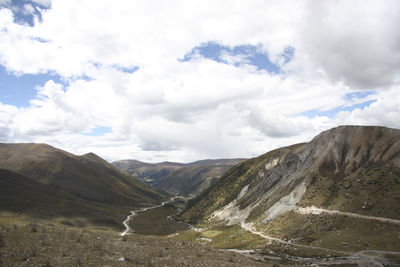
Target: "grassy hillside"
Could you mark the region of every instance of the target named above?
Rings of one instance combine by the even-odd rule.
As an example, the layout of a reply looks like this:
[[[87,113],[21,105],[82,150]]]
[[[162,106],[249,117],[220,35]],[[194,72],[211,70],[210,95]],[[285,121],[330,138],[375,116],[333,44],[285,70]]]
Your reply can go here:
[[[0,212],[9,212],[13,214],[17,214],[29,216],[33,218],[45,220],[52,220],[56,218],[62,223],[70,225],[78,225],[82,226],[88,223],[100,224],[109,226],[119,230],[123,228],[121,222],[129,212],[129,207],[119,207],[98,203],[90,202],[72,195],[65,191],[36,181],[8,170],[0,169]]]

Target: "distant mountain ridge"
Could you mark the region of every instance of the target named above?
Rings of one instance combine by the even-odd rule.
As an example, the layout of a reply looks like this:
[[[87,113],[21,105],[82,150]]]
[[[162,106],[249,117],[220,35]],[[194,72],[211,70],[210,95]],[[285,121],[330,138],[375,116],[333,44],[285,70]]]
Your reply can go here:
[[[233,166],[243,161],[245,159],[207,159],[188,163],[167,162],[155,163],[147,163],[135,160],[123,160],[112,162],[113,165],[130,174],[135,176],[151,185],[157,189],[173,195],[195,196],[207,188]]]
[[[298,144],[274,150],[258,157],[241,163],[231,169],[213,185],[189,203],[187,209],[181,214],[181,218],[191,223],[203,225],[209,228],[223,224],[229,226],[239,226],[262,237],[286,246],[287,244],[343,250],[356,251],[368,249],[400,251],[397,234],[400,230],[400,130],[383,127],[365,126],[342,126],[321,133],[308,143]]]

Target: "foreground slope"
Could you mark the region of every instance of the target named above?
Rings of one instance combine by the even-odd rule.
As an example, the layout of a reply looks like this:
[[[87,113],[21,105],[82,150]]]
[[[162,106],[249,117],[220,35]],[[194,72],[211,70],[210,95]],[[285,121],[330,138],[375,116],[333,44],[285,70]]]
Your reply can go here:
[[[110,205],[129,206],[137,207],[151,205],[156,203],[164,197],[142,182],[127,174],[120,171],[112,165],[92,153],[81,156],[77,156],[67,152],[45,144],[0,144],[0,168],[7,169],[38,182],[66,192],[70,194],[88,201]]]
[[[267,266],[263,264],[232,252],[217,250],[196,242],[184,242],[173,237],[164,237],[133,234],[124,237],[120,237],[113,232],[89,229],[83,231],[79,228],[47,223],[30,223],[18,221],[12,224],[3,222],[0,217],[0,258],[1,266],[7,267],[26,266],[126,266],[255,266]]]
[[[134,175],[157,189],[168,193],[172,195],[195,196],[207,188],[233,166],[243,161],[243,159],[217,159],[213,160],[205,160],[188,163],[163,162],[161,163],[147,163],[134,160],[122,160],[113,162],[113,165],[130,174]]]
[[[399,239],[400,227],[400,130],[381,127],[341,126],[322,133],[309,142],[275,150],[253,159],[244,162],[229,171],[213,186],[192,201],[181,215],[182,219],[212,228],[218,226],[237,227],[283,247],[291,248],[290,252],[301,249],[314,249],[327,254],[338,252],[371,250],[400,251]]]

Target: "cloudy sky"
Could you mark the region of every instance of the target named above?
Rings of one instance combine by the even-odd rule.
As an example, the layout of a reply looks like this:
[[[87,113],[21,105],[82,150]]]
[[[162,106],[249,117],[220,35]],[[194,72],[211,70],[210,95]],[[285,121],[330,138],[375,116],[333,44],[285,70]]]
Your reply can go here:
[[[400,128],[400,0],[289,1],[243,0],[156,1],[80,0],[0,0],[0,142],[44,142],[80,155],[91,151],[110,161],[129,158],[152,162],[169,161],[191,161],[207,158],[254,157],[275,148],[309,140],[321,131],[343,124],[378,125]]]

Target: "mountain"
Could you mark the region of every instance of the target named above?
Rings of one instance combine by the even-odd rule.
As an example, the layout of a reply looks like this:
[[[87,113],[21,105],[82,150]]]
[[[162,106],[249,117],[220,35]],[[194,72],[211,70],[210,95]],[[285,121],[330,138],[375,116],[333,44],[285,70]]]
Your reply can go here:
[[[270,244],[261,243],[264,251],[274,250],[289,253],[323,253],[331,255],[358,251],[375,250],[400,252],[399,236],[400,230],[400,130],[382,127],[356,126],[342,126],[321,133],[308,143],[298,144],[274,150],[258,157],[245,161],[231,169],[212,186],[188,203],[187,207],[179,217],[184,220],[211,230],[231,229],[230,236],[252,233],[262,239],[267,239]]]
[[[46,184],[43,184],[34,180],[8,170],[0,169],[0,210],[20,214],[25,214],[37,218],[48,219],[53,217],[60,218],[69,218],[69,220],[62,219],[62,222],[66,222],[70,225],[74,225],[74,221],[78,221],[78,225],[82,225],[82,218],[88,219],[93,223],[105,225],[120,229],[121,227],[121,222],[126,215],[128,211],[122,207],[118,207],[104,204],[91,202],[72,195],[64,191]]]
[[[92,153],[86,154],[82,156],[77,156],[67,152],[45,144],[3,144],[0,144],[0,168],[5,169],[20,175],[17,179],[28,188],[31,188],[32,194],[37,194],[42,195],[43,190],[55,189],[63,193],[62,197],[58,194],[48,195],[55,198],[64,199],[67,195],[72,197],[76,201],[90,202],[96,205],[102,205],[122,207],[140,207],[153,205],[159,202],[166,197],[144,183],[129,175],[121,171],[109,163]],[[3,179],[10,179],[17,176],[10,173],[3,173]]]
[[[148,163],[135,160],[120,160],[118,161],[112,162],[113,165],[125,172],[135,176],[140,179],[146,182],[150,182],[157,179],[161,178],[175,170],[182,168],[185,164],[171,162],[153,163]]]
[[[172,195],[193,196],[198,194],[207,188],[233,166],[244,160],[245,159],[210,159],[187,163],[166,162],[158,163],[147,163],[134,160],[121,160],[112,163],[113,165],[130,174],[135,176],[149,184],[158,190],[166,192]]]

